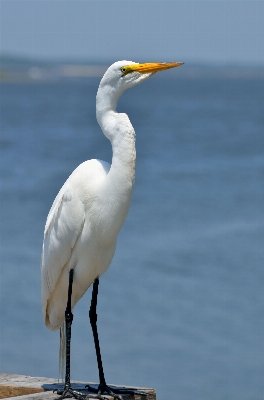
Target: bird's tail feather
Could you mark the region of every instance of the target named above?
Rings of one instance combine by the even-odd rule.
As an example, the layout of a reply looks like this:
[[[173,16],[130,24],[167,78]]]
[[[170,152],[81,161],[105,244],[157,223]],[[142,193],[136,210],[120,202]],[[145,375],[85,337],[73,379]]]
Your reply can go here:
[[[60,340],[59,359],[59,378],[64,379],[65,370],[66,360],[66,326],[65,321],[64,321],[60,328]]]

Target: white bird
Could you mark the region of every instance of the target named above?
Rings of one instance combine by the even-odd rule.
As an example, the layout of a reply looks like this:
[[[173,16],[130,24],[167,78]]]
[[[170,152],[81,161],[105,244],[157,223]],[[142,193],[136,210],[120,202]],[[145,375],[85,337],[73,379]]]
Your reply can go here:
[[[96,100],[96,114],[97,120],[104,134],[111,141],[113,154],[111,165],[103,161],[94,159],[84,162],[76,168],[64,184],[55,199],[47,218],[45,227],[41,263],[42,297],[42,311],[47,328],[55,332],[59,327],[64,335],[63,327],[67,302],[71,321],[72,317],[71,310],[93,282],[97,285],[93,296],[95,305],[91,306],[90,313],[92,328],[96,327],[96,302],[99,278],[109,267],[115,252],[117,236],[128,213],[135,180],[136,151],[135,146],[135,132],[127,114],[116,112],[117,100],[125,90],[134,86],[149,78],[156,72],[183,65],[179,62],[165,63],[149,63],[141,64],[130,61],[118,61],[111,65],[103,76],[98,89]],[[102,398],[101,393],[106,392],[113,394],[106,385],[103,374],[102,365],[100,373],[100,359],[98,361],[100,380],[98,397]],[[70,380],[66,370],[65,388],[62,399],[71,391]],[[97,357],[101,358],[100,353],[96,348]],[[75,391],[74,397],[82,396]],[[69,281],[69,274],[72,269],[72,274]]]

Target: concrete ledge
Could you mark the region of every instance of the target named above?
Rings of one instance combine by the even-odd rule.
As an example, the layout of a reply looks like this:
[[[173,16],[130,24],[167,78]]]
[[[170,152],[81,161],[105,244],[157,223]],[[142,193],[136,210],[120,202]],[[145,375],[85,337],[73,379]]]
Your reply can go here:
[[[56,399],[59,397],[53,390],[63,388],[63,384],[57,382],[54,378],[37,377],[33,377],[21,375],[0,373],[0,399],[17,400],[50,400]],[[154,389],[137,387],[115,385],[109,384],[112,387],[129,389],[134,390],[134,394],[123,394],[122,396],[124,400],[156,400],[156,394]],[[96,384],[94,383],[72,381],[72,388],[81,392],[89,398],[89,391],[85,387],[86,383],[92,386]],[[136,391],[146,392],[148,396],[144,396]],[[111,396],[104,395],[104,397],[111,399]]]

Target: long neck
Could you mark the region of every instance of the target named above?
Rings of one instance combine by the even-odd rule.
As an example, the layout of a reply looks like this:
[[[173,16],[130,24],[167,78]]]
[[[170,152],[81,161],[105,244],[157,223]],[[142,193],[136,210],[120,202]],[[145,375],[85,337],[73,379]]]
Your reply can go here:
[[[119,232],[127,215],[129,208],[133,191],[135,175],[136,152],[135,147],[135,133],[133,127],[126,114],[117,114],[116,108],[118,97],[118,93],[111,92],[106,86],[101,87],[101,84],[98,90],[97,97],[96,110],[97,120],[105,136],[111,141],[113,154],[111,167],[104,182],[102,196],[107,199],[108,207],[105,211],[107,214],[106,219],[108,222],[104,228],[110,235],[111,238]]]
[[[120,114],[116,112],[117,101],[122,92],[107,85],[100,85],[98,91],[96,101],[96,112],[97,120],[104,134],[111,141],[113,154],[111,167],[109,173],[109,179],[111,179],[113,184],[118,184],[125,188],[128,184],[133,186],[134,182],[135,172],[136,152],[135,147],[135,134],[134,129],[127,115],[122,113]]]

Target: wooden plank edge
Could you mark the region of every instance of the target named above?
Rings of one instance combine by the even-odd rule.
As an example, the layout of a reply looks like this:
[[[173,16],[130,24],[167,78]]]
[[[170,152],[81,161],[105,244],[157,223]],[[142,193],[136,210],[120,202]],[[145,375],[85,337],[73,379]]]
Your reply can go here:
[[[12,397],[32,394],[37,393],[44,392],[44,388],[29,387],[13,385],[0,384],[0,399],[8,398]]]
[[[54,400],[58,398],[58,395],[51,392],[40,392],[42,393],[38,393],[27,395],[19,396],[8,398],[7,398],[1,400]]]

